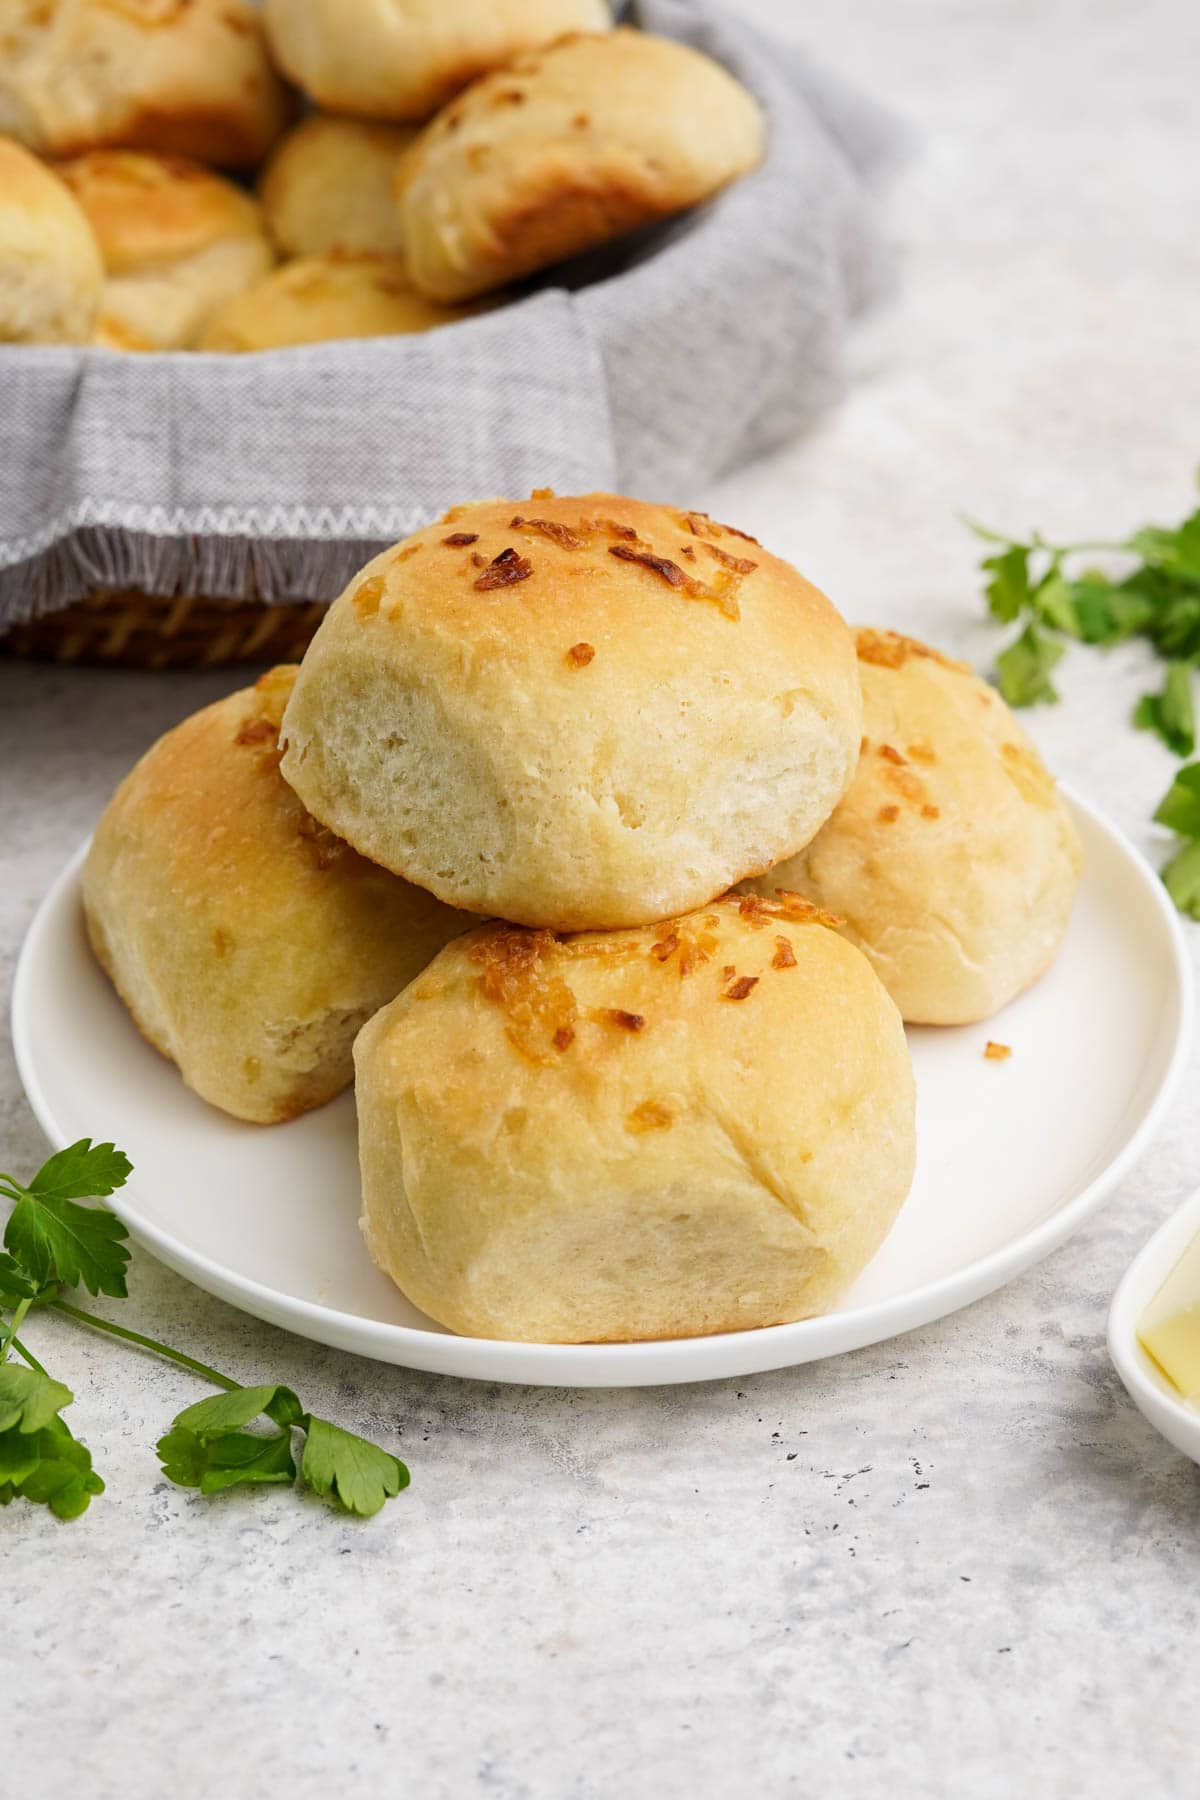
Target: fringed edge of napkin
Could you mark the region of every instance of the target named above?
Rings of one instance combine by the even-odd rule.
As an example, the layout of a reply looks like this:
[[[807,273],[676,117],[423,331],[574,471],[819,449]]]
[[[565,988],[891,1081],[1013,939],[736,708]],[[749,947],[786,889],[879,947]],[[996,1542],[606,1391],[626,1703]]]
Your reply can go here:
[[[246,535],[181,537],[111,526],[80,526],[29,558],[0,570],[0,618],[13,625],[101,592],[238,599],[273,604],[333,600],[364,563],[429,520],[424,512],[405,517],[379,536],[331,538],[307,536],[268,538]]]

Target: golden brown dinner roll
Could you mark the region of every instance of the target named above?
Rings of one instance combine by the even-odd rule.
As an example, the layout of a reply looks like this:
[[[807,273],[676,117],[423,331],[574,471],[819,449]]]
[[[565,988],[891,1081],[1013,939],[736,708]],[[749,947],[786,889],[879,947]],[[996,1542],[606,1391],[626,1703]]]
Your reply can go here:
[[[477,306],[448,307],[415,292],[401,257],[351,257],[335,253],[298,259],[282,265],[216,310],[197,346],[206,351],[251,352],[328,340],[385,336],[420,332],[455,322],[481,309]]]
[[[75,199],[51,171],[11,139],[0,137],[0,342],[50,343],[88,341],[99,304],[103,277],[101,257],[93,231]]]
[[[317,113],[310,115],[282,140],[261,180],[259,190],[268,229],[283,255],[292,257],[336,251],[351,254],[394,254],[402,250],[401,215],[394,182],[397,160],[414,136],[413,128]]]
[[[651,1339],[738,1330],[789,1321],[827,1309],[878,1248],[908,1192],[914,1168],[914,1082],[900,1017],[866,960],[801,903],[769,904],[747,897],[652,928],[563,938],[492,922],[456,941],[362,1031],[354,1049],[366,1241],[372,1257],[416,1305],[457,1332],[484,1337],[557,1342]]]
[[[720,64],[677,42],[624,27],[605,36],[573,36],[479,81],[443,111],[407,152],[398,171],[405,243],[414,281],[425,291],[446,301],[489,290],[691,206],[757,166],[764,149],[764,122],[756,101]]]
[[[257,11],[244,0],[0,0],[0,127],[45,155],[71,156],[96,147],[119,145],[194,156],[221,166],[239,167],[257,164],[284,127],[291,111],[287,93],[268,57]]]
[[[215,308],[268,270],[274,261],[256,202],[234,183],[187,159],[126,150],[97,150],[58,165],[58,171],[78,198],[98,238],[107,274],[97,326],[97,341],[112,347],[166,349],[189,347]]]
[[[118,789],[97,829],[83,872],[84,907],[91,944],[145,1038],[178,1066],[186,1083],[208,1101],[239,1118],[264,1124],[291,1118],[330,1099],[352,1079],[351,1045],[358,1028],[469,921],[364,861],[310,818],[278,774],[277,725],[296,670],[281,666],[242,690],[188,718],[153,745]]]
[[[862,754],[857,775],[845,799],[806,849],[751,885],[763,893],[793,888],[844,917],[844,933],[867,953],[906,1021],[949,1026],[987,1018],[1038,978],[1050,964],[1062,940],[1080,877],[1081,847],[1068,810],[1034,748],[1001,698],[966,666],[893,631],[859,630],[857,644],[864,699]]]
[[[266,0],[265,15],[272,46],[280,65],[320,106],[378,119],[422,121],[430,116],[443,102],[478,75],[506,63],[512,56],[574,30],[603,31],[610,21],[605,0],[390,0],[383,6],[376,0]]]
[[[560,930],[644,924],[703,903],[748,873],[763,871],[814,836],[851,779],[858,749],[861,705],[852,637],[832,605],[793,569],[743,534],[700,515],[602,493],[559,499],[542,490],[526,502],[494,501],[460,507],[368,564],[327,614],[304,660],[284,722],[284,773],[313,813],[374,860],[469,910]]]

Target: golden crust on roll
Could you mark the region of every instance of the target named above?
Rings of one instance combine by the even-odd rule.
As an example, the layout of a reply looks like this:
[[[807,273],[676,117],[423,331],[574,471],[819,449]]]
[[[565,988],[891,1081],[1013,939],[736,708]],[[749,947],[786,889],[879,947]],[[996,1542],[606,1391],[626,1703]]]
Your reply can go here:
[[[195,346],[204,351],[245,353],[331,340],[411,334],[455,323],[480,307],[447,307],[414,291],[403,258],[331,255],[300,257],[277,268],[229,300],[213,314]]]
[[[390,0],[383,7],[374,0],[266,0],[264,19],[279,65],[321,106],[364,117],[421,122],[470,81],[521,52],[549,42],[572,30],[603,31],[610,22],[605,0]]]
[[[111,347],[164,350],[190,347],[214,310],[267,271],[274,261],[257,203],[238,186],[189,159],[125,150],[100,150],[58,164],[57,171],[81,204],[96,234],[105,263],[106,279],[97,326],[97,341]]]
[[[857,645],[864,699],[862,755],[850,792],[806,849],[752,884],[757,891],[796,890],[843,916],[845,934],[867,954],[907,1021],[948,1026],[986,1019],[1036,980],[1052,962],[1065,932],[1083,864],[1079,838],[1055,783],[1003,700],[967,667],[892,631],[858,630]]]
[[[83,870],[84,907],[91,945],[146,1039],[177,1065],[188,1087],[241,1120],[269,1123],[291,1118],[329,1099],[352,1080],[351,1042],[364,1020],[425,966],[431,956],[468,923],[430,897],[365,862],[310,818],[278,773],[278,719],[296,670],[280,666],[245,689],[189,717],[153,745],[120,786],[99,824]]]
[[[104,267],[94,233],[78,202],[54,173],[16,142],[0,136],[0,342],[35,343],[87,342],[99,307]]]
[[[477,82],[439,115],[405,155],[398,173],[406,251],[417,286],[443,300],[461,299],[497,287],[697,204],[758,165],[764,151],[765,127],[757,102],[720,64],[676,41],[625,28],[601,36],[568,38]]]
[[[620,1341],[688,1336],[777,1324],[826,1310],[878,1249],[907,1193],[914,1168],[914,1085],[901,1020],[867,961],[802,902],[743,898],[648,929],[562,938],[491,923],[458,939],[362,1031],[354,1048],[366,1243],[374,1260],[423,1311],[463,1335],[545,1342]]]
[[[306,655],[284,721],[283,773],[315,816],[374,860],[465,909],[559,930],[643,924],[693,907],[791,854],[815,834],[851,781],[858,750],[861,703],[852,637],[834,607],[790,566],[738,531],[698,514],[601,493],[567,499],[539,491],[529,500],[463,505],[370,562],[329,611]]]
[[[196,157],[223,167],[249,167],[259,162],[289,120],[291,102],[268,57],[257,9],[239,0],[0,0],[0,127],[44,155],[71,156],[92,148],[117,145]]]
[[[266,224],[282,255],[293,257],[336,252],[352,255],[397,253],[402,250],[401,210],[393,188],[398,158],[413,140],[413,128],[317,113],[306,117],[279,143],[258,185]]]

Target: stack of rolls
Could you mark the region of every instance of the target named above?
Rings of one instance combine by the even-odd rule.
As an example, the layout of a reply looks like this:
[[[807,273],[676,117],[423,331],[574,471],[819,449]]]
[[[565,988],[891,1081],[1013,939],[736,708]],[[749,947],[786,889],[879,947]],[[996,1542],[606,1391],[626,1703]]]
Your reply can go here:
[[[612,25],[606,0],[403,0],[270,0],[261,12],[243,0],[121,0],[0,0],[0,342],[86,342],[109,350],[255,351],[336,338],[390,336],[448,325],[494,303],[515,282],[708,199],[755,167],[764,153],[764,124],[756,101],[712,59],[680,43]],[[24,149],[48,178],[5,172]],[[54,175],[77,197],[78,212],[62,200]]]
[[[961,665],[892,632],[850,631],[826,596],[752,538],[703,514],[602,493],[566,499],[542,489],[526,500],[464,504],[368,563],[332,607],[298,670],[279,670],[171,731],[127,777],[100,824],[84,872],[85,909],[93,947],[141,1029],[203,1097],[244,1119],[278,1121],[322,1102],[355,1076],[366,1249],[408,1297],[448,1328],[483,1337],[563,1342],[640,1340],[757,1328],[816,1314],[836,1302],[885,1238],[910,1187],[915,1159],[914,1082],[903,1022],[983,1019],[1044,972],[1062,939],[1080,871],[1079,843],[1057,789],[1001,700]]]

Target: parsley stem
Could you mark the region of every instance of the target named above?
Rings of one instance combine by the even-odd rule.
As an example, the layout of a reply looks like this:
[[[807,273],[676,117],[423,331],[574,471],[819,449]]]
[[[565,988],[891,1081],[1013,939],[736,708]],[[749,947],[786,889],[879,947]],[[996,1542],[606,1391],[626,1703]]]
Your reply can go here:
[[[0,1330],[0,1365],[6,1360],[13,1340],[33,1302],[31,1298],[24,1298],[18,1304],[9,1323]]]
[[[235,1391],[242,1385],[210,1367],[159,1341],[119,1325],[105,1318],[78,1308],[60,1299],[49,1303],[52,1310],[62,1313],[86,1325],[138,1345],[171,1360],[226,1391]]]
[[[10,1342],[11,1348],[37,1373],[46,1376],[47,1372],[28,1349],[21,1340],[12,1335]]]

